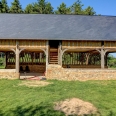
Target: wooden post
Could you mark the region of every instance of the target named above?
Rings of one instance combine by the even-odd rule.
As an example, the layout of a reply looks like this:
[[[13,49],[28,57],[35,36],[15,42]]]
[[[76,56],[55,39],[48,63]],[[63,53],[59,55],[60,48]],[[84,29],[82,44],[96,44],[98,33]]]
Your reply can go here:
[[[15,63],[16,73],[19,73],[19,44],[17,40],[16,42],[16,54],[15,52],[16,56],[16,59]]]
[[[63,51],[61,48],[60,60],[60,64],[62,68],[62,57],[65,51],[69,50],[68,49],[64,49]]]
[[[88,53],[86,53],[86,65],[88,65],[89,59],[90,54]]]
[[[63,53],[61,49],[60,56],[60,64],[62,68],[62,59]]]
[[[60,42],[60,60],[59,58],[60,62],[61,68],[62,66],[62,60],[63,52],[61,46],[62,46]]]
[[[5,52],[5,69],[7,66],[7,52]]]
[[[46,70],[47,72],[48,63],[49,65],[48,59],[48,57],[49,53],[48,55],[49,49],[49,43],[50,42],[46,41]]]
[[[62,58],[62,53],[61,46],[61,42],[59,42],[59,48],[58,52],[59,50],[58,55],[58,64],[61,65],[62,65],[61,61],[62,62],[61,56]]]
[[[59,62],[60,56],[60,44],[58,47],[58,65],[60,65],[60,60]]]
[[[34,64],[34,53],[33,51],[31,55],[32,65]]]
[[[103,45],[101,49],[102,50],[96,49],[101,55],[101,69],[104,69],[105,65],[105,55],[107,51],[108,53],[108,49],[105,50]],[[106,59],[107,61],[107,58]]]
[[[104,50],[105,49],[101,48],[101,69],[104,69]]]
[[[39,56],[40,54],[39,59],[41,63],[42,60],[42,53],[40,51]]]
[[[101,55],[101,69],[104,69],[104,60],[105,52],[107,52],[103,49],[103,45],[101,49],[102,50],[96,49]]]

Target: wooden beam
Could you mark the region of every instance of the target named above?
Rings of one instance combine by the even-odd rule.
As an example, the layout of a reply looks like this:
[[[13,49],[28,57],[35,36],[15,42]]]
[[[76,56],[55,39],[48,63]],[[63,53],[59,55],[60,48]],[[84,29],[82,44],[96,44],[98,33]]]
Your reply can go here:
[[[104,69],[104,51],[102,47],[101,50],[101,68]]]
[[[88,53],[86,53],[86,65],[88,65],[89,59],[90,54]]]
[[[105,53],[103,47],[100,49],[96,49],[101,55],[101,69],[104,69],[104,57]]]
[[[16,41],[16,50],[15,54],[16,52],[15,56],[16,54],[16,59],[15,63],[16,73],[19,73],[19,43],[20,42]]]
[[[48,64],[49,64],[48,60],[49,50],[49,43],[50,42],[46,41],[46,72],[47,70]]]
[[[69,50],[68,49],[64,49],[64,50],[61,49],[60,61],[61,68],[62,66],[62,57],[65,51]]]
[[[96,49],[101,55],[101,69],[104,69],[105,65],[105,54],[110,50],[108,49],[104,49],[104,46],[102,46],[101,49]]]
[[[5,69],[7,66],[7,52],[5,52]]]
[[[61,65],[62,63],[61,64],[62,60],[61,58],[62,54],[62,50],[61,46],[62,48],[61,42],[59,42],[58,55],[58,64]]]

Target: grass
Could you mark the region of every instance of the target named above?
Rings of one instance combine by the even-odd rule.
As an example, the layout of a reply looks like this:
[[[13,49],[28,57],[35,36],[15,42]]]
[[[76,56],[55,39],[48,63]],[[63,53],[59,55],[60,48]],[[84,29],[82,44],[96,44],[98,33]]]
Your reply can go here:
[[[5,66],[4,65],[0,65],[0,69],[5,69]]]
[[[64,116],[64,114],[60,112],[56,111],[53,110],[53,103],[57,101],[63,100],[69,98],[76,97],[81,99],[85,101],[88,101],[95,105],[95,107],[97,107],[101,115],[102,116],[116,116],[116,81],[88,81],[84,82],[74,81],[69,82],[65,81],[59,81],[53,80],[48,82],[52,82],[53,83],[44,87],[35,87],[19,86],[19,84],[21,84],[23,80],[0,80],[0,116]]]

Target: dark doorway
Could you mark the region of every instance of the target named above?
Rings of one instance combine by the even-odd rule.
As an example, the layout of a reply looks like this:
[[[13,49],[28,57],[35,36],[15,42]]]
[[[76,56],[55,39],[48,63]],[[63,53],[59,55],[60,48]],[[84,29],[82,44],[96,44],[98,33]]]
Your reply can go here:
[[[58,40],[49,40],[49,45],[50,47],[49,52],[50,50],[49,57],[49,64],[58,64],[58,48],[60,41]]]
[[[51,48],[58,48],[59,44],[59,40],[49,40],[50,49]]]

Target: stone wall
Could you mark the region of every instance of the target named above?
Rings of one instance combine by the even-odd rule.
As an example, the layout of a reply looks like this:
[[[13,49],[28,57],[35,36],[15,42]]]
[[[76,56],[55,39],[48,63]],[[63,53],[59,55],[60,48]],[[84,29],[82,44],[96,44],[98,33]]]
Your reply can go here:
[[[116,80],[116,70],[102,69],[81,69],[77,68],[79,69],[71,68],[63,68],[59,65],[48,65],[47,70],[47,71],[46,75],[47,79],[51,79],[66,80],[70,80],[68,81],[73,80],[79,80],[83,81],[88,80]]]
[[[11,70],[5,69],[0,69],[0,79],[19,79],[20,75],[20,73],[16,73],[15,70],[16,69],[9,69]]]
[[[99,68],[100,70],[101,66],[102,65],[69,65],[70,68]],[[67,65],[64,65],[61,67],[66,68],[67,68]],[[108,68],[108,66],[105,66],[105,68]]]

